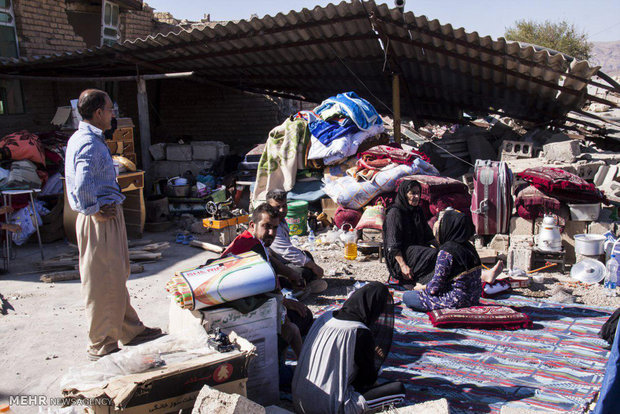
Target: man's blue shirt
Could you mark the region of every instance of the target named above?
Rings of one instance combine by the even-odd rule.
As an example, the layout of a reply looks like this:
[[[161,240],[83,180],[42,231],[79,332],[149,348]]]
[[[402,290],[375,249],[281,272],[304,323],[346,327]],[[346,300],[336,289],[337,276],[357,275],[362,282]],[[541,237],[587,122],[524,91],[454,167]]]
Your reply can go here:
[[[91,215],[97,213],[102,205],[111,204],[121,204],[125,198],[116,180],[116,175],[113,160],[104,138],[103,133],[100,129],[86,122],[80,122],[78,130],[69,138],[65,160],[65,173],[67,197],[70,205],[73,210],[86,215]]]

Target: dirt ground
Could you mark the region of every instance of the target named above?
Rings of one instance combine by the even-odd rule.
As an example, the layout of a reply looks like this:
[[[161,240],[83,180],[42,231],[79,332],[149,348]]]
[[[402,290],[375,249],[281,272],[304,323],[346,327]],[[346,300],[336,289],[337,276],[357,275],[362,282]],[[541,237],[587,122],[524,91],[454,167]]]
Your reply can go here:
[[[59,380],[69,369],[89,363],[86,353],[87,340],[84,311],[79,280],[49,284],[40,282],[33,264],[40,259],[37,244],[16,248],[17,256],[11,264],[9,274],[0,275],[0,291],[3,313],[0,317],[0,404],[8,402],[9,396],[26,395],[60,396]],[[167,328],[169,300],[164,286],[175,270],[193,268],[203,263],[214,254],[192,247],[174,243],[175,230],[164,233],[146,233],[143,238],[155,241],[170,241],[171,247],[163,252],[163,258],[157,262],[145,264],[145,272],[131,276],[128,285],[133,304],[146,325]],[[315,259],[325,270],[329,287],[324,293],[303,300],[315,312],[319,307],[332,303],[335,298],[346,296],[346,288],[356,281],[387,280],[387,268],[375,256],[361,256],[355,261],[344,260],[342,247],[332,245],[316,248],[314,252]],[[620,306],[620,298],[605,297],[601,286],[574,285],[569,277],[554,273],[547,273],[544,284],[532,284],[529,289],[519,289],[514,293],[545,298],[557,294],[557,285],[570,289],[577,303],[616,308]],[[72,251],[65,241],[44,245],[46,258]],[[38,407],[11,407],[17,413],[38,412]],[[301,238],[302,248],[306,238]]]

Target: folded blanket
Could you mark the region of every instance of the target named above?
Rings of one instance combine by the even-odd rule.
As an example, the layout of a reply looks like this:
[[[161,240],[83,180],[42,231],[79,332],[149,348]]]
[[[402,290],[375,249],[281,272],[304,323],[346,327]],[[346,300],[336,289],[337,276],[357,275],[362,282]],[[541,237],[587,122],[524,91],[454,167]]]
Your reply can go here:
[[[382,133],[384,130],[384,125],[373,125],[366,131],[358,131],[354,133],[346,135],[334,140],[327,146],[313,135],[311,138],[311,144],[307,159],[323,159],[323,163],[326,165],[338,164],[348,157],[356,154],[358,149],[363,142],[370,138]]]
[[[366,100],[360,97],[354,92],[345,92],[329,98],[322,102],[314,111],[317,114],[321,115],[324,111],[335,108],[338,113],[343,114],[353,121],[360,130],[368,130],[371,126],[376,124],[381,125],[383,121],[373,106]]]
[[[310,136],[307,126],[307,122],[303,119],[287,119],[284,123],[271,130],[259,163],[253,195],[253,203],[264,201],[268,191],[275,189],[283,189],[288,192],[295,186],[297,170],[306,168],[306,158]]]

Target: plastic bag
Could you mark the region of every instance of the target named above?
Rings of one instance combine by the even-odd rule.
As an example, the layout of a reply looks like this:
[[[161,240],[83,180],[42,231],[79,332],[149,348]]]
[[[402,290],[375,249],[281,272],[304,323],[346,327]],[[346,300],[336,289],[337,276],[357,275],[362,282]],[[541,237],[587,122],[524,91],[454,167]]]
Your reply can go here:
[[[156,340],[136,346],[123,349],[119,352],[107,355],[97,361],[84,366],[70,368],[68,372],[60,381],[61,389],[70,389],[85,390],[102,386],[112,379],[121,376],[143,372],[150,369],[165,365],[177,364],[213,352],[207,345],[208,336],[205,331],[203,336],[197,336],[192,339],[180,338],[173,335],[167,335]]]
[[[32,234],[36,232],[36,228],[33,220],[36,219],[40,227],[42,224],[41,214],[45,215],[49,213],[49,210],[45,208],[41,201],[37,200],[35,203],[37,211],[36,218],[33,219],[34,215],[31,204],[11,214],[9,218],[9,223],[18,225],[22,228],[20,232],[15,232],[11,235],[13,242],[17,245],[22,245],[27,241]]]

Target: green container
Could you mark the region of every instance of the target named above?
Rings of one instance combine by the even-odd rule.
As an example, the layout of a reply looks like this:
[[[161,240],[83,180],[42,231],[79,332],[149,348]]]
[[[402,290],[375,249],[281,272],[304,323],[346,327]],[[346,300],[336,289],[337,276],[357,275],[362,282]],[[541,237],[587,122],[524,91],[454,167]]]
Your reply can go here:
[[[294,201],[288,201],[288,212],[285,219],[289,227],[289,236],[301,236],[306,234],[307,230],[308,202],[299,200]]]

